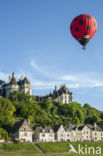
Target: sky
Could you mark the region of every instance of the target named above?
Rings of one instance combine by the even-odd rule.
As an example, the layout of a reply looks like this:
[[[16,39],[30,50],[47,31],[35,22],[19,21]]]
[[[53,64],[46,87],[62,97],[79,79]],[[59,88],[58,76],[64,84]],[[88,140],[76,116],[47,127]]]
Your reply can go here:
[[[0,79],[4,80],[8,83],[8,76],[15,72],[15,76],[18,80],[21,75],[26,76],[31,81],[32,87],[32,91],[34,95],[44,95],[52,92],[56,84],[58,87],[62,84],[66,84],[68,88],[73,94],[73,100],[83,105],[86,103],[90,104],[91,106],[103,111],[103,37],[103,1],[101,0],[97,1],[91,0],[82,1],[84,0],[8,0],[0,0]],[[88,44],[86,50],[83,51],[81,46],[72,36],[69,29],[72,19],[78,15],[85,13],[90,14],[96,18],[98,24],[98,28],[96,33],[92,40]]]

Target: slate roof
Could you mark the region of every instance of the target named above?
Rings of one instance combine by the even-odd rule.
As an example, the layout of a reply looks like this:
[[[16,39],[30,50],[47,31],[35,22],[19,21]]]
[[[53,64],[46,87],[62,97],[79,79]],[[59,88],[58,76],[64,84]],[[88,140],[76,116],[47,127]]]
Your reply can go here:
[[[80,130],[81,130],[86,126],[84,125],[79,125],[81,126],[76,125],[72,125],[72,130],[77,130],[75,129]]]
[[[96,128],[95,129],[94,125],[88,124],[86,125],[82,125],[78,126],[76,125],[72,127],[72,130],[77,130],[75,129],[80,130],[81,130],[86,126],[93,131],[95,130],[98,131],[102,131],[102,128],[97,125],[96,124]]]
[[[26,76],[22,81],[23,84],[27,83],[28,85],[29,83],[29,82]]]
[[[65,85],[61,85],[59,89],[58,90],[54,90],[53,93],[53,97],[55,98],[63,94],[68,94],[72,95],[72,94],[69,90]]]
[[[28,125],[30,125],[30,122],[28,118],[24,119],[26,120],[21,120],[16,122],[13,127],[12,127],[10,132],[12,133],[16,133],[25,121],[27,121]]]
[[[15,77],[13,77],[9,83],[11,85],[17,85],[17,83]]]
[[[45,133],[49,133],[51,129],[54,133],[54,130],[50,127],[36,127],[36,129],[34,129],[40,133],[41,132],[43,132],[43,129]]]
[[[67,131],[71,131],[72,130],[72,126],[63,126],[66,132]]]
[[[16,81],[14,74],[13,72],[12,77],[11,81],[7,84],[10,85],[18,85],[16,84],[20,85],[25,84],[30,84],[29,80],[28,80],[26,76],[22,81],[21,79],[18,81]]]
[[[86,125],[82,125],[78,127],[78,130],[82,130],[85,126]]]
[[[25,121],[23,120],[16,122],[13,127],[12,127],[10,132],[12,133],[16,133],[19,129],[23,123]]]
[[[98,131],[102,131],[102,128],[96,124],[96,127],[93,126],[95,125],[87,124],[87,127],[91,129],[92,131],[96,131],[94,130]]]
[[[58,131],[61,125],[61,124],[57,125],[54,125],[53,129],[55,132]]]

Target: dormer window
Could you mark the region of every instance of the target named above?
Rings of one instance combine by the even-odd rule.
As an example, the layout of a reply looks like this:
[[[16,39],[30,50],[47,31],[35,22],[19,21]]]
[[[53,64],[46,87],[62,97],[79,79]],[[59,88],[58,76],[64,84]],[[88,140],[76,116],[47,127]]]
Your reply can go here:
[[[43,128],[42,132],[46,132],[45,131]]]
[[[42,137],[45,137],[45,134],[42,134]]]

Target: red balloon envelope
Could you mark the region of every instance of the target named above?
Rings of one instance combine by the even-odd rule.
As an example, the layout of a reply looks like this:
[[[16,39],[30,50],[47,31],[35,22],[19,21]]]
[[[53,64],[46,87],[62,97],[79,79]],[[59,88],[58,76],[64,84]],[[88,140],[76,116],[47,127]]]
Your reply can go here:
[[[88,14],[82,14],[78,16],[73,19],[70,26],[70,30],[73,37],[82,45],[83,45],[83,48],[84,50],[86,45],[89,41],[94,35],[97,29],[97,24],[96,19],[92,16]]]

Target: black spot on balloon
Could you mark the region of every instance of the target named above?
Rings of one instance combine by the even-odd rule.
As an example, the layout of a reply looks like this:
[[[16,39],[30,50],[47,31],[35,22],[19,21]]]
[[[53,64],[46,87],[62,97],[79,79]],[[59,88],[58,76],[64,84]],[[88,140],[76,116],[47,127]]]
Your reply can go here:
[[[91,16],[87,16],[88,19],[91,19]]]
[[[82,38],[80,37],[79,36],[78,41],[81,41]]]
[[[72,30],[72,25],[70,25],[70,30]]]
[[[79,23],[81,25],[83,25],[84,21],[82,20],[80,20]]]
[[[75,35],[74,36],[77,40],[77,36]]]
[[[74,21],[77,21],[78,18],[76,18],[78,17],[74,18]]]
[[[76,26],[75,31],[78,32],[79,30],[78,26],[77,28]]]
[[[96,29],[95,32],[96,34]]]
[[[94,28],[96,26],[96,22],[93,22]]]
[[[88,30],[90,30],[90,26],[88,24],[87,29]]]

